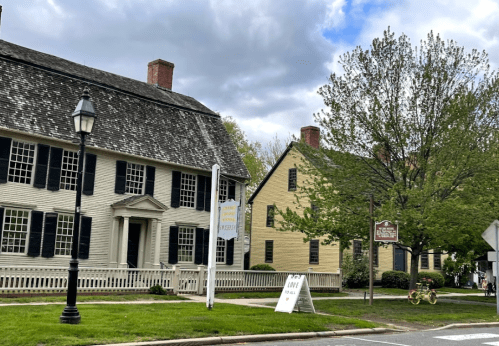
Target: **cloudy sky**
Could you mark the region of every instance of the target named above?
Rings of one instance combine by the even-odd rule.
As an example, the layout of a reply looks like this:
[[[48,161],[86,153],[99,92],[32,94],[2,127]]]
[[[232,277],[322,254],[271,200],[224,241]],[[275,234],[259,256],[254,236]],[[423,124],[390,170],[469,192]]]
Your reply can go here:
[[[382,36],[388,25],[398,38],[404,32],[415,46],[431,29],[445,39],[453,39],[468,50],[475,48],[489,53],[492,70],[499,67],[499,6],[497,0],[281,0],[66,0],[0,0],[3,7],[0,32],[1,39],[89,66],[146,82],[147,62],[160,58],[175,63],[173,91],[192,96],[223,116],[233,116],[250,139],[265,144],[276,135],[283,140],[291,134],[298,135],[300,127],[314,124],[313,115],[323,107],[322,99],[317,93],[318,88],[326,83],[330,72],[342,72],[338,60],[342,54],[358,46],[368,49],[373,39]]]

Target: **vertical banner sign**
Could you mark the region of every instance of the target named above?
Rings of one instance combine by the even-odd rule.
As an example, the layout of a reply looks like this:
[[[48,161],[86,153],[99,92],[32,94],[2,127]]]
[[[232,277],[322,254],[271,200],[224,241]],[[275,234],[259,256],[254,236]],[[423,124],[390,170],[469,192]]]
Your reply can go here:
[[[231,200],[225,202],[220,205],[220,211],[219,222],[218,237],[228,240],[238,237],[239,206],[239,202]]]
[[[398,225],[390,222],[390,221],[385,220],[375,224],[374,241],[383,242],[398,242]]]
[[[208,267],[207,290],[207,297],[206,304],[208,309],[211,310],[214,302],[215,281],[216,265],[216,251],[218,223],[218,214],[219,210],[218,206],[219,194],[219,188],[220,166],[216,163],[212,168],[212,181],[211,202],[210,221],[209,244]]]

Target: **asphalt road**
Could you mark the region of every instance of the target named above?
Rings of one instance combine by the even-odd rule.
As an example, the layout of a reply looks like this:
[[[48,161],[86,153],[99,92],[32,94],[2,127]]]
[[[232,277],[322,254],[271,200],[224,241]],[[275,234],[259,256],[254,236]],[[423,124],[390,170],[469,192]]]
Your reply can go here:
[[[429,330],[417,332],[410,332],[393,334],[371,335],[356,335],[341,337],[301,340],[290,340],[269,342],[249,343],[244,343],[245,346],[372,346],[381,345],[408,346],[469,346],[486,345],[499,346],[499,327],[487,328],[465,328],[459,329]],[[234,346],[242,344],[231,344]]]

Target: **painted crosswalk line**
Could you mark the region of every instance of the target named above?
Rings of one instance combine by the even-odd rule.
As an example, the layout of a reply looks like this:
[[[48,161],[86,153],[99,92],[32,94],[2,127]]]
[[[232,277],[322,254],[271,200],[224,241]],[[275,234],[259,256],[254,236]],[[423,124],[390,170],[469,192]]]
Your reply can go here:
[[[499,334],[483,333],[478,333],[476,334],[469,334],[459,335],[439,336],[433,338],[436,338],[448,340],[455,341],[460,341],[478,339],[496,338],[499,337]],[[499,346],[499,342],[498,344],[493,344]]]

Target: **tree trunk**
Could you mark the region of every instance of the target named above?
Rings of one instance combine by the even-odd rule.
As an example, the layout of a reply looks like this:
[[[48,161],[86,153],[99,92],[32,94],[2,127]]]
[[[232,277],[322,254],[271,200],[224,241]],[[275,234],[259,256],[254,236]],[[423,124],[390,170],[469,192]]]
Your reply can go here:
[[[417,253],[414,250],[411,254],[410,278],[410,282],[409,289],[414,289],[416,288],[416,284],[418,281],[419,258],[419,253]]]

